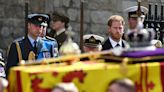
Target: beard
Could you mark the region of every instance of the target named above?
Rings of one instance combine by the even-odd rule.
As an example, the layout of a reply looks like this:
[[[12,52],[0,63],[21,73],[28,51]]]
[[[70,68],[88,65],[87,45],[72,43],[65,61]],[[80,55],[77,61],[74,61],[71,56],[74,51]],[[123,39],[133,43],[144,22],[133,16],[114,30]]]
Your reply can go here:
[[[118,42],[119,40],[120,42],[121,37],[122,39],[123,33],[118,33],[116,34],[112,34],[111,37],[112,39]]]

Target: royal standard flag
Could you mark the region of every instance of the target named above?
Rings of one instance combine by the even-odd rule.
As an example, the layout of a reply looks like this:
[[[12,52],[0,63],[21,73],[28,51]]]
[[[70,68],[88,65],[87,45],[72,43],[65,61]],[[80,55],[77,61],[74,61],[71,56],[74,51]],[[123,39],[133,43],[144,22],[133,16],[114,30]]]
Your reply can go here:
[[[136,89],[137,91],[135,92],[164,92],[164,64],[163,62],[159,63],[160,62],[146,63],[130,64],[123,66],[120,64],[107,63],[93,62],[75,62],[70,65],[64,64],[52,64],[46,65],[26,66],[20,66],[12,68],[10,72],[9,79],[9,86],[7,90],[9,92],[51,92],[51,90],[57,83],[64,82],[74,82],[75,84],[78,88],[80,92],[105,92],[109,83],[114,79],[127,78],[131,79],[135,84]]]

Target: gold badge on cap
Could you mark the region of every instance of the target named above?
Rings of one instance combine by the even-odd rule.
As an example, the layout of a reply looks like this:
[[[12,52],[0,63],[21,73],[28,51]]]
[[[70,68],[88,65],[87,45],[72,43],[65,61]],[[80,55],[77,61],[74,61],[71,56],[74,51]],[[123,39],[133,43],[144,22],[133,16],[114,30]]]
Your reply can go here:
[[[89,39],[89,42],[96,42],[96,40],[92,35]]]
[[[43,19],[44,18],[40,17],[39,16],[38,21],[42,21]]]

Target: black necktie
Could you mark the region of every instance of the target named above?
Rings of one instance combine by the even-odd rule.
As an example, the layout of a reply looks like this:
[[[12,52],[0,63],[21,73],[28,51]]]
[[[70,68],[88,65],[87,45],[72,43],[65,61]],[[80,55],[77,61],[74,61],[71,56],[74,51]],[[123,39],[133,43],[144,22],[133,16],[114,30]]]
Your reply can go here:
[[[121,45],[117,43],[115,47],[119,47]]]
[[[34,41],[34,48],[35,58],[37,58],[37,41]]]

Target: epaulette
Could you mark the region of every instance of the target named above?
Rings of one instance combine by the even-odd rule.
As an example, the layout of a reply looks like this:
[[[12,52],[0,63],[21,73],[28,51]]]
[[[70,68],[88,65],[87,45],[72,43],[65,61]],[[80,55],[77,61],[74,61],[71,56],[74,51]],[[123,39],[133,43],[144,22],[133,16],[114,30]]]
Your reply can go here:
[[[22,37],[15,39],[14,42],[18,42],[24,39],[24,37]]]
[[[49,40],[55,41],[57,40],[53,38],[48,36],[45,36],[45,38]]]

